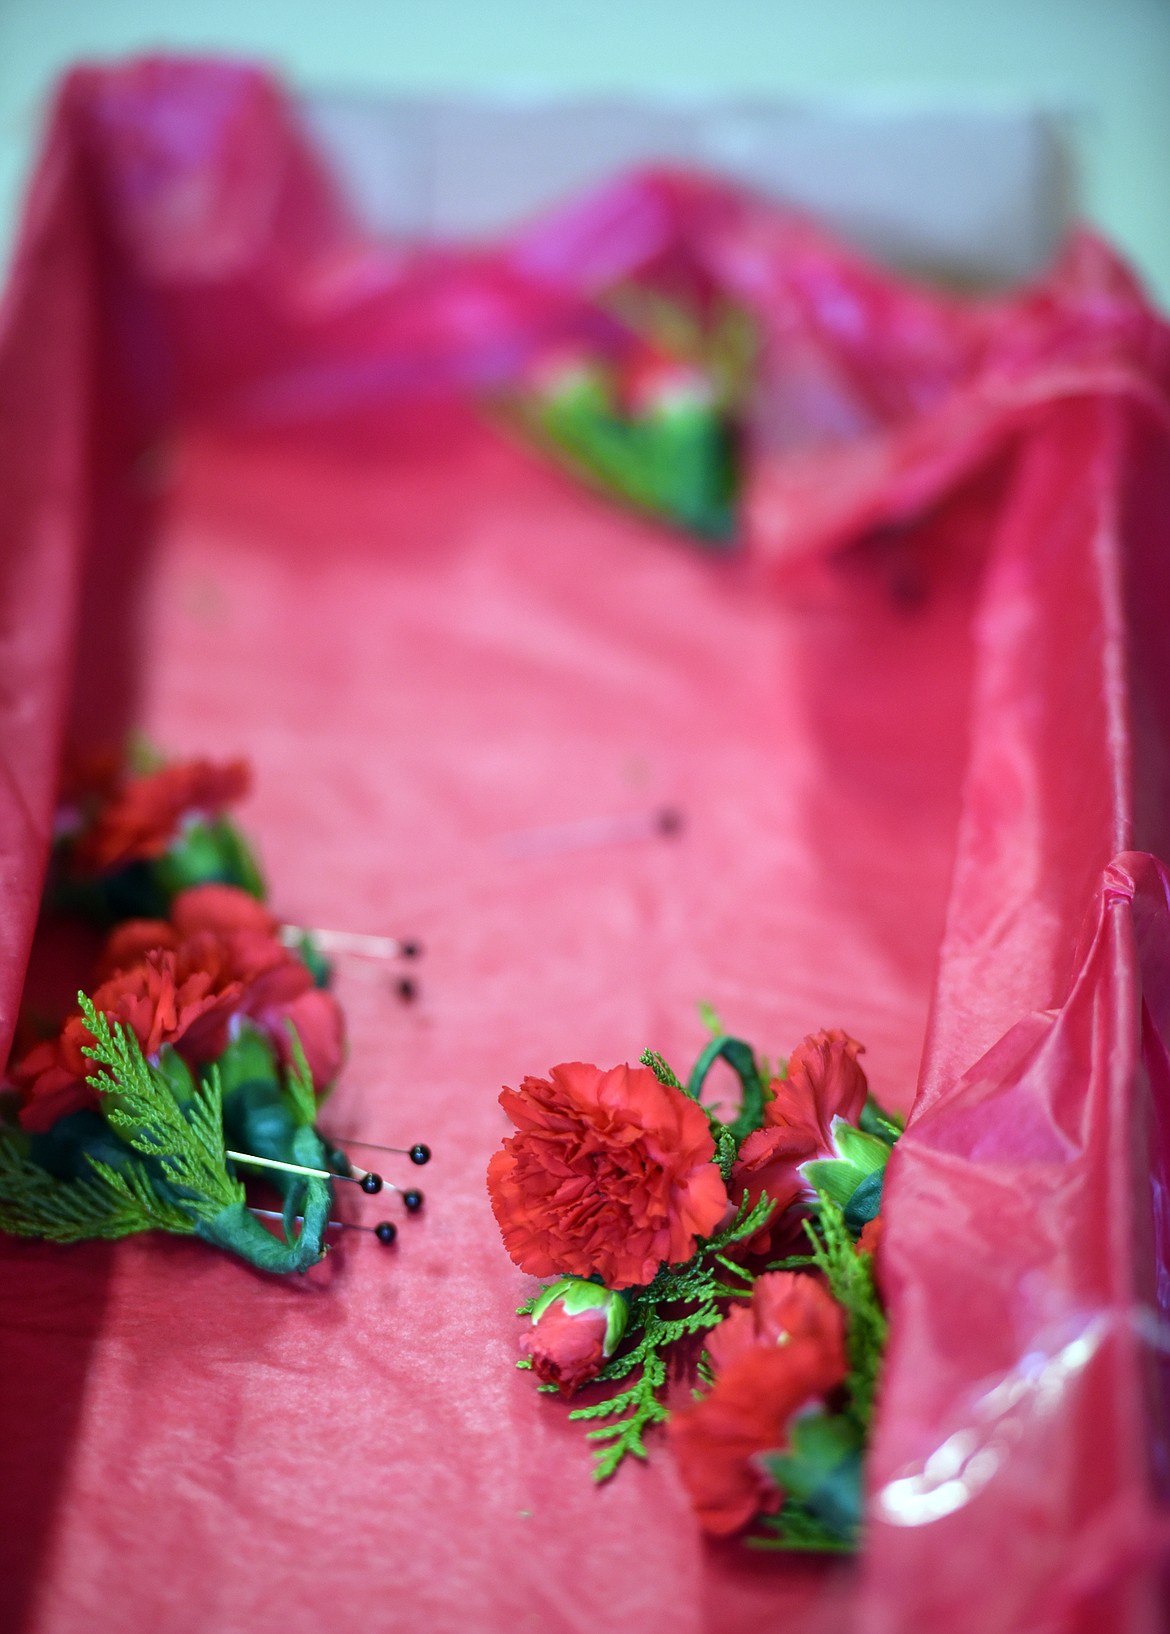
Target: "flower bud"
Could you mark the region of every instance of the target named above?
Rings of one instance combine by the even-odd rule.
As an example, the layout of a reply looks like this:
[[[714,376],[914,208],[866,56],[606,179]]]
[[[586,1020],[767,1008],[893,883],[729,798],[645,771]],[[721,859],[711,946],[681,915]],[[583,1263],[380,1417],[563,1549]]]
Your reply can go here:
[[[628,1320],[628,1303],[620,1293],[583,1278],[567,1277],[549,1286],[537,1300],[532,1313],[532,1327],[522,1340],[522,1347],[531,1358],[533,1369],[542,1383],[555,1384],[564,1397],[595,1377],[620,1342]]]

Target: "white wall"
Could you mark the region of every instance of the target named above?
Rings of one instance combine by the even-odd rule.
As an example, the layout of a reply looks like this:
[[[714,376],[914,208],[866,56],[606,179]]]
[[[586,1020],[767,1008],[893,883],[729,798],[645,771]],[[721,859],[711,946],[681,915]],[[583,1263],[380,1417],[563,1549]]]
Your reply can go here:
[[[301,87],[418,91],[515,87],[553,91],[684,89],[833,100],[876,97],[921,103],[1024,102],[1073,113],[1085,213],[1111,234],[1141,269],[1165,305],[1170,297],[1170,0],[186,0],[0,0],[0,234],[11,217],[33,146],[45,91],[57,73],[73,59],[161,48],[232,52],[265,58]]]

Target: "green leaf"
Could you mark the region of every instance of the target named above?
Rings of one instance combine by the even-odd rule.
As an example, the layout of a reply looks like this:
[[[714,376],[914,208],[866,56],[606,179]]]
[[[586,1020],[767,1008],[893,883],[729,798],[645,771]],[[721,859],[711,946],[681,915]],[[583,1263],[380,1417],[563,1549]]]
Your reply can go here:
[[[847,1211],[846,1222],[857,1232],[880,1208],[882,1179],[891,1148],[879,1138],[863,1132],[836,1116],[831,1123],[831,1137],[840,1157],[810,1160],[799,1166],[799,1173],[816,1191],[819,1197],[826,1198]],[[863,1186],[864,1190],[855,1204],[854,1199]]]
[[[884,1168],[889,1158],[890,1146],[878,1136],[866,1133],[839,1117],[834,1117],[831,1124],[830,1134],[839,1157],[849,1163],[863,1175],[871,1173]]]
[[[313,1125],[300,1120],[308,1104],[299,1113],[285,1081],[278,1080],[274,1064],[271,1077],[244,1076],[224,1099],[224,1126],[230,1148],[250,1155],[310,1169],[328,1169],[328,1154]],[[301,1269],[319,1259],[325,1250],[325,1237],[334,1196],[330,1179],[276,1169],[266,1171],[266,1179],[283,1197],[286,1247],[296,1261],[290,1268]],[[296,1216],[301,1218],[300,1231],[293,1239]]]
[[[885,1173],[884,1169],[869,1174],[858,1185],[844,1210],[844,1224],[853,1236],[859,1236],[864,1226],[875,1218],[881,1211]]]
[[[862,1110],[858,1121],[861,1129],[868,1134],[874,1135],[885,1141],[887,1145],[894,1145],[904,1130],[905,1120],[901,1114],[887,1114],[870,1094]]]
[[[253,1085],[263,1085],[278,1089],[279,1072],[275,1050],[266,1035],[250,1021],[240,1020],[233,1029],[233,1035],[216,1063],[225,1102],[229,1102],[240,1088]]]
[[[317,1102],[312,1076],[297,1029],[291,1019],[287,1019],[285,1024],[289,1036],[292,1061],[285,1074],[285,1085],[298,1124],[310,1127],[314,1125],[317,1113]]]
[[[842,1208],[848,1204],[861,1179],[860,1173],[849,1163],[839,1159],[822,1159],[809,1161],[799,1166],[798,1172],[816,1191],[820,1198],[830,1200]]]
[[[789,1448],[783,1452],[764,1454],[761,1461],[789,1500],[794,1500],[804,1514],[818,1521],[837,1544],[854,1547],[859,1535],[863,1509],[862,1480],[863,1441],[856,1425],[847,1416],[817,1411],[799,1416],[792,1424]],[[785,1503],[776,1520],[777,1528],[783,1532]]]
[[[264,883],[252,853],[238,828],[225,816],[210,821],[200,820],[189,823],[164,854],[155,861],[153,868],[157,881],[169,898],[193,886],[214,882],[233,885],[262,900],[265,894]]]

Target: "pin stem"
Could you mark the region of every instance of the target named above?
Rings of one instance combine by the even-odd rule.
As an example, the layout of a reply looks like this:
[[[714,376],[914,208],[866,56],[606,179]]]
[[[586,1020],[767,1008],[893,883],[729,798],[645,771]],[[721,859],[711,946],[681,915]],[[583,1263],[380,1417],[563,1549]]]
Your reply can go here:
[[[235,1151],[229,1149],[224,1153],[229,1160],[251,1166],[331,1180],[338,1178],[352,1180],[372,1195],[381,1190],[383,1185],[381,1177],[368,1171],[353,1168],[349,1174],[340,1174],[326,1169],[304,1166]]]
[[[402,1148],[380,1144],[347,1136],[339,1139],[345,1144],[392,1154],[408,1155],[412,1162],[418,1165],[424,1164],[430,1160],[431,1151],[423,1142],[415,1143],[411,1148]]]
[[[297,947],[304,936],[310,937],[323,952],[347,954],[376,959],[416,958],[421,951],[418,942],[379,935],[316,927],[307,927],[285,924],[279,928],[280,939],[286,946]]]
[[[351,1230],[359,1231],[374,1235],[385,1245],[393,1241],[397,1234],[397,1229],[391,1221],[382,1221],[373,1227],[354,1222],[331,1219],[326,1222],[326,1229]],[[281,1221],[285,1218],[281,1211],[252,1207],[249,1212],[261,1218]],[[295,1215],[294,1220],[303,1223],[303,1216]]]

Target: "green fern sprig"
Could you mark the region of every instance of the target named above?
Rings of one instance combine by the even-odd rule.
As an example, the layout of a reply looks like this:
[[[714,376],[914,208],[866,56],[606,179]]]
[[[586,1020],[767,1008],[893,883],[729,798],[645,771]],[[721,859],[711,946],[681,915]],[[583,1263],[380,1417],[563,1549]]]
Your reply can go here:
[[[214,1068],[203,1082],[195,1085],[190,1099],[181,1107],[163,1075],[147,1063],[136,1038],[118,1023],[112,1026],[83,993],[78,1000],[95,1044],[83,1050],[101,1069],[86,1080],[103,1096],[105,1121],[137,1154],[156,1163],[174,1194],[174,1199],[193,1224],[220,1215],[224,1209],[243,1203],[244,1188],[227,1170],[222,1128],[222,1099],[218,1073]]]
[[[812,1262],[823,1272],[832,1295],[846,1312],[846,1347],[849,1369],[846,1380],[850,1415],[864,1433],[868,1430],[888,1333],[888,1321],[877,1293],[873,1275],[872,1256],[860,1253],[844,1222],[843,1211],[823,1194],[819,1200],[816,1223],[805,1221],[805,1229],[812,1245]]]
[[[851,1554],[857,1550],[857,1538],[843,1537],[835,1532],[804,1504],[789,1495],[778,1513],[763,1520],[760,1533],[746,1537],[745,1542],[749,1548],[799,1553],[818,1553]]]
[[[286,1024],[290,1042],[291,1062],[285,1073],[285,1083],[298,1123],[304,1126],[313,1127],[317,1117],[317,1102],[312,1076],[300,1038],[294,1023],[290,1019]]]
[[[754,1547],[794,1551],[849,1552],[858,1546],[862,1525],[862,1472],[888,1326],[874,1283],[871,1255],[858,1253],[840,1207],[821,1192],[815,1220],[804,1222],[812,1252],[806,1259],[823,1273],[831,1294],[845,1312],[847,1372],[844,1384],[845,1402],[838,1413],[824,1411],[799,1419],[792,1427],[788,1449],[765,1457],[765,1463],[787,1496],[777,1514],[760,1519],[758,1533],[747,1541]]]
[[[88,1155],[89,1174],[61,1180],[28,1158],[14,1133],[0,1137],[0,1231],[65,1243],[97,1238],[111,1241],[151,1229],[190,1236],[201,1220],[216,1217],[226,1205],[242,1201],[243,1190],[227,1173],[224,1159],[219,1085],[215,1074],[181,1106],[165,1073],[147,1063],[135,1037],[97,1012],[85,994],[78,997],[95,1044],[85,1051],[102,1069],[87,1080],[103,1095],[106,1123],[126,1142],[126,1158],[116,1166]]]
[[[640,1063],[650,1068],[654,1073],[659,1082],[668,1087],[684,1090],[685,1087],[669,1065],[661,1055],[647,1048],[642,1053],[640,1057]]]
[[[666,1346],[686,1333],[702,1331],[719,1320],[718,1313],[706,1322],[699,1312],[681,1321],[665,1322],[653,1311],[647,1313],[642,1337],[635,1349],[622,1359],[624,1373],[640,1367],[639,1377],[633,1386],[606,1400],[571,1412],[570,1418],[585,1420],[622,1416],[588,1432],[588,1440],[610,1442],[595,1451],[593,1478],[600,1482],[610,1477],[628,1454],[645,1460],[644,1434],[650,1427],[669,1418],[669,1409],[658,1397],[667,1380]]]
[[[140,1168],[125,1177],[91,1159],[93,1177],[61,1181],[25,1157],[10,1134],[0,1138],[0,1231],[12,1235],[66,1243],[98,1238],[110,1241],[153,1228],[192,1232],[194,1226],[189,1217],[175,1211],[175,1218],[153,1191]],[[166,1223],[158,1217],[163,1211],[169,1216]]]
[[[663,1265],[649,1286],[631,1294],[627,1335],[637,1341],[614,1356],[597,1376],[597,1383],[618,1382],[638,1370],[636,1382],[612,1396],[572,1412],[570,1418],[587,1421],[614,1419],[588,1432],[590,1440],[609,1443],[597,1449],[593,1474],[601,1482],[613,1474],[627,1455],[645,1459],[644,1433],[671,1415],[662,1397],[668,1378],[666,1350],[680,1339],[704,1333],[720,1323],[726,1301],[747,1296],[753,1279],[723,1253],[724,1249],[755,1234],[766,1222],[774,1205],[763,1195],[753,1206],[745,1193],[732,1225],[703,1244],[692,1259],[680,1265]]]

